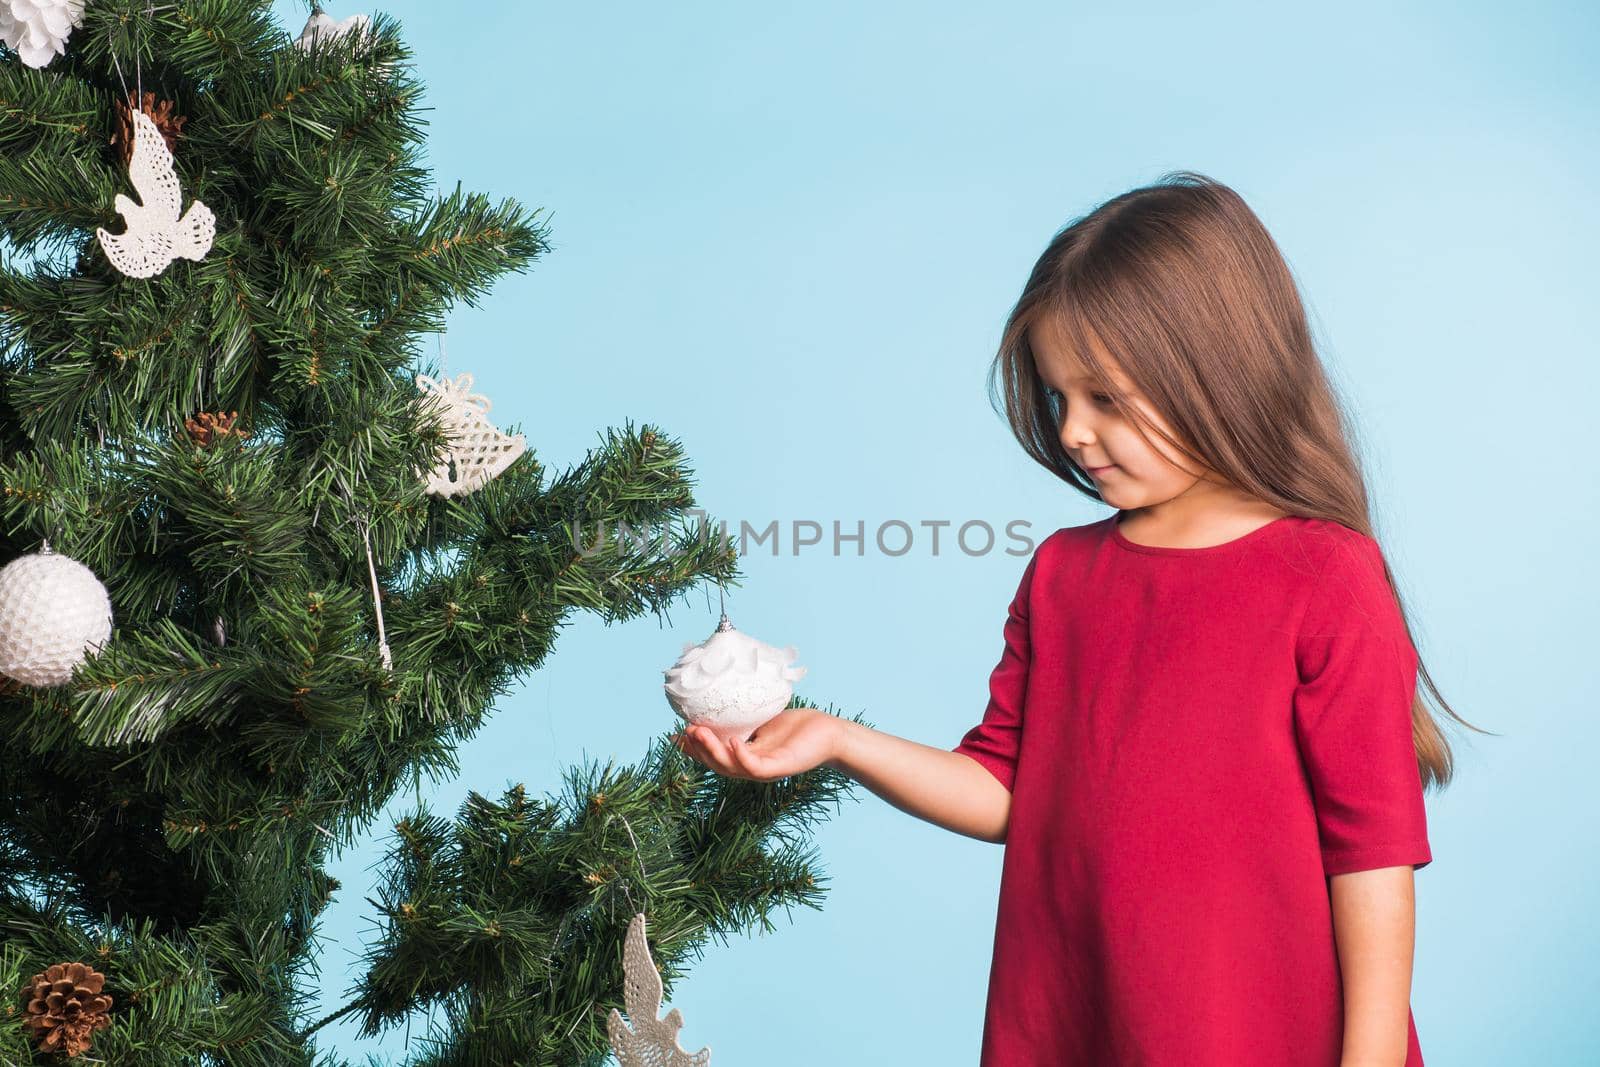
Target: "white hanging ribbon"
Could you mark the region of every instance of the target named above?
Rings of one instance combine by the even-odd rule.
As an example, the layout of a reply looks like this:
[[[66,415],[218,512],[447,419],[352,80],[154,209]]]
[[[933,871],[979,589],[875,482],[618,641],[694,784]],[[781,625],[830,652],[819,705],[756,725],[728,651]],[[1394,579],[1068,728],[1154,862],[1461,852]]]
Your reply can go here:
[[[386,638],[379,585],[376,576],[368,530],[368,521],[364,518],[361,524],[370,578],[378,632],[380,654],[385,670],[392,670],[392,657]]]

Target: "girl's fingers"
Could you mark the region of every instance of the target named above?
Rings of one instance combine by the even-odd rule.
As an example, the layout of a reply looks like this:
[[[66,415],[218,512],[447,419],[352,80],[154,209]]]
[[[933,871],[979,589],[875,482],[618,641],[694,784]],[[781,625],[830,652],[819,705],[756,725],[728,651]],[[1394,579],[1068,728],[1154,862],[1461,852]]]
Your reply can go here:
[[[703,765],[710,766],[710,761],[702,746],[690,731],[686,729],[674,737],[678,747],[688,756]]]
[[[705,730],[702,735],[702,741],[710,752],[716,756],[723,773],[728,773],[736,768],[736,764],[731,748],[730,740],[711,730]]]
[[[747,745],[741,742],[736,738],[729,738],[729,747],[731,758],[746,775],[753,778],[758,777],[760,773],[754,765],[755,754],[749,750]]]
[[[726,743],[713,731],[692,726],[689,732],[694,737],[694,742],[703,754],[702,761],[724,776],[740,776],[730,756]]]
[[[691,728],[685,732],[685,742],[692,756],[704,765],[715,769],[715,759],[708,750],[701,737]]]
[[[678,734],[680,747],[698,761],[726,777],[735,777],[764,780],[764,773],[759,765],[768,758],[731,734],[725,738],[712,730],[691,725]]]
[[[717,742],[721,747],[721,751],[730,768],[729,773],[735,776],[761,781],[762,774],[755,764],[755,754],[749,748],[745,741],[734,735],[730,735],[725,738],[718,737]]]

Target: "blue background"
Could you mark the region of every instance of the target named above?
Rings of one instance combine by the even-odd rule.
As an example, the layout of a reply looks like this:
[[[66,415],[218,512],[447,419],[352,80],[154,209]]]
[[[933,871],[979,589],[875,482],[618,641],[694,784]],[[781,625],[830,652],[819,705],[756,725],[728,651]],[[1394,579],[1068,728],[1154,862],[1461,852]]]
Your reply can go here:
[[[1499,738],[1455,732],[1459,781],[1427,802],[1435,862],[1419,874],[1414,1013],[1430,1066],[1593,1063],[1600,1054],[1597,821],[1590,777],[1596,743],[1594,456],[1597,114],[1597,9],[1583,4],[1144,5],[1138,17],[1070,4],[395,4],[427,89],[436,180],[548,209],[555,251],[449,321],[447,372],[472,371],[502,429],[524,431],[541,462],[556,470],[579,460],[606,426],[649,420],[686,443],[701,505],[729,520],[833,523],[1027,521],[1033,538],[1108,514],[1028,462],[985,397],[984,378],[1004,317],[1049,235],[1076,214],[1172,168],[1194,168],[1233,185],[1262,216],[1298,275],[1330,370],[1357,415],[1382,542],[1414,615],[1423,660],[1458,711]],[[831,884],[825,909],[777,913],[777,932],[714,945],[668,1000],[685,1014],[684,1047],[712,1046],[719,1067],[892,1063],[973,1065],[978,1053],[1002,849],[913,820],[861,788],[817,837]],[[1008,601],[1026,560],[1002,551],[969,557],[921,529],[909,554],[833,555],[829,545],[746,558],[728,613],[742,630],[801,651],[802,695],[902,736],[948,748],[982,715]],[[716,625],[715,591],[676,608],[669,622],[573,619],[552,655],[463,752],[460,778],[424,789],[443,815],[469,790],[557,789],[563,767],[585,758],[634,760],[674,722],[659,673]],[[345,887],[326,915],[325,1008],[338,1007],[373,915],[366,897],[388,820],[334,868]],[[405,1032],[361,1042],[347,1023],[323,1032],[347,1054],[403,1052]],[[297,32],[306,7],[284,2],[279,16]]]

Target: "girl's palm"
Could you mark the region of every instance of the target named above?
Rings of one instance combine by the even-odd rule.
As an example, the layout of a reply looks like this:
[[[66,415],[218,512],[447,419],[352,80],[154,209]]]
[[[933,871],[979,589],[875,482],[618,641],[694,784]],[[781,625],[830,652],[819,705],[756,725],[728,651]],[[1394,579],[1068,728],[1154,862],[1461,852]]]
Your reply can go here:
[[[708,727],[691,724],[673,739],[682,750],[724,776],[766,781],[812,770],[835,757],[840,719],[814,708],[790,708],[781,712],[760,726],[745,740],[733,735],[719,735]]]

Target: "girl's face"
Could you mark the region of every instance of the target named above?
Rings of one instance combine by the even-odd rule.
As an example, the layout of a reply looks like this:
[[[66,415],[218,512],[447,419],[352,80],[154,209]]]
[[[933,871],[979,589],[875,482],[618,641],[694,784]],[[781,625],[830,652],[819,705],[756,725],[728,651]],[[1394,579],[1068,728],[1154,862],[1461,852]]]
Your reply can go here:
[[[1172,430],[1103,350],[1096,352],[1112,380],[1110,389],[1092,382],[1087,367],[1066,349],[1053,326],[1030,328],[1029,341],[1039,375],[1058,412],[1060,443],[1071,458],[1090,475],[1106,504],[1127,511],[1169,501],[1192,490],[1207,471],[1191,468],[1164,440],[1146,438],[1139,428],[1116,409],[1112,395],[1170,435]]]

